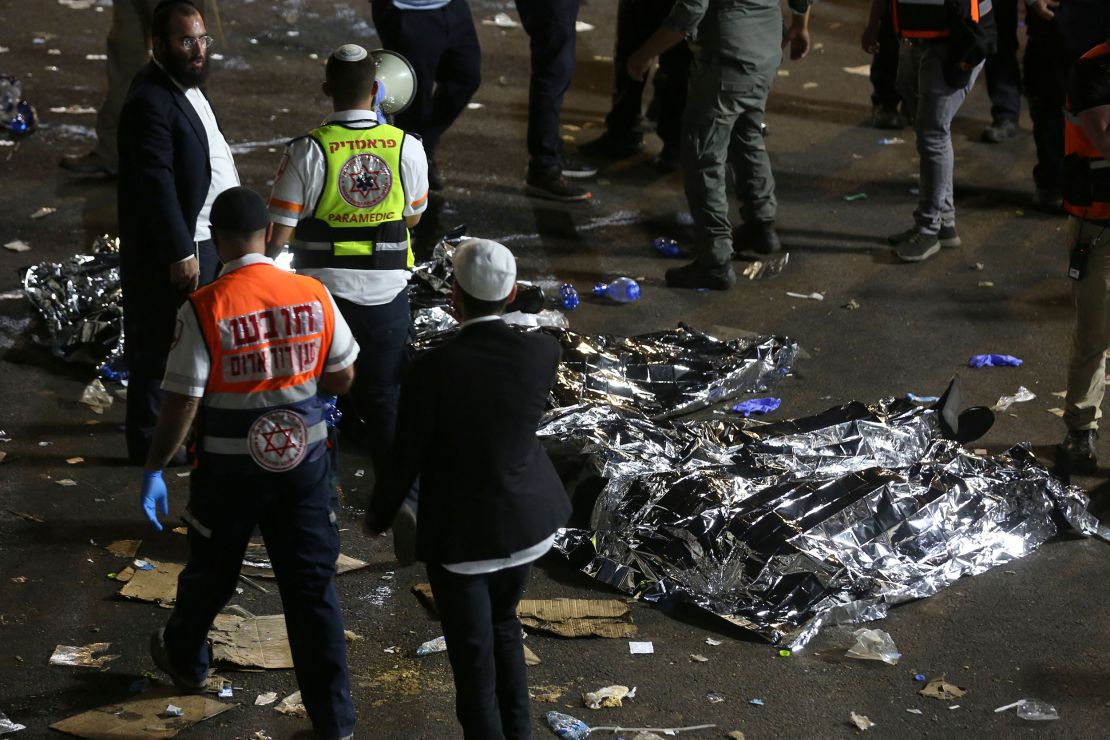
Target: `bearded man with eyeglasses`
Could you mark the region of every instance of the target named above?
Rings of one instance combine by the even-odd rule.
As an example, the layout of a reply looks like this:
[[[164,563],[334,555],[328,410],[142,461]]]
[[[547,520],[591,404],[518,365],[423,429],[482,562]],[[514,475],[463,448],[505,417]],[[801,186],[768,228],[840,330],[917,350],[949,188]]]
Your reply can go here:
[[[199,87],[206,81],[212,42],[199,9],[187,0],[162,0],[154,10],[151,26],[153,59],[136,74],[121,111],[119,129],[119,176],[118,199],[125,344],[125,358],[130,373],[126,415],[127,454],[134,465],[145,462],[162,399],[161,385],[168,353],[173,343],[176,309],[193,290],[214,280],[220,264],[211,240],[210,214],[213,201],[222,191],[240,184],[233,157],[206,96]]]

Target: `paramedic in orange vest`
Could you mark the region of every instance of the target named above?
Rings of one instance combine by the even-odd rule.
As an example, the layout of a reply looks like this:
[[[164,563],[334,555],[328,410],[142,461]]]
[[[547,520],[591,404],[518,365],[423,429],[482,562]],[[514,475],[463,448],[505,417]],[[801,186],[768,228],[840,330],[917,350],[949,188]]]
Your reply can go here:
[[[1091,49],[1074,64],[1069,81],[1065,111],[1065,146],[1062,185],[1063,205],[1068,213],[1069,276],[1072,280],[1076,324],[1068,371],[1064,418],[1068,431],[1064,442],[1058,447],[1057,468],[1065,477],[1072,472],[1090,475],[1096,471],[1098,429],[1106,382],[1106,353],[1110,345],[1110,319],[1107,284],[1110,279],[1110,46],[1109,42]]]
[[[918,206],[914,213],[915,225],[888,238],[897,257],[904,262],[920,262],[934,255],[943,247],[958,247],[961,242],[956,230],[956,215],[953,198],[954,155],[951,137],[951,123],[972,87],[985,59],[996,48],[996,35],[991,0],[872,0],[871,18],[861,37],[862,48],[873,55],[877,52],[881,16],[889,8],[895,30],[901,41],[898,69],[898,86],[906,113],[915,125],[920,177]]]
[[[178,312],[176,333],[162,387],[166,393],[144,473],[141,503],[150,522],[161,531],[158,515],[168,516],[168,498],[161,470],[184,440],[195,419],[196,464],[190,478],[190,499],[183,518],[188,525],[189,559],[178,581],[176,603],[167,624],[151,637],[151,657],[181,690],[200,692],[206,688],[209,662],[207,635],[213,619],[234,593],[244,553],[256,525],[262,533],[282,598],[291,651],[303,702],[319,738],[352,738],[356,715],[350,693],[344,631],[334,579],[339,547],[336,493],[332,483],[323,394],[343,394],[351,384],[359,348],[326,288],[316,279],[282,272],[264,254],[270,218],[261,197],[244,187],[225,190],[214,202],[211,215],[213,241],[224,267],[217,281],[195,292]]]
[[[289,143],[275,179],[268,207],[274,225],[267,252],[273,258],[289,243],[296,272],[316,278],[329,288],[362,349],[357,366],[357,378],[349,399],[365,424],[370,455],[376,470],[380,470],[394,439],[401,376],[407,362],[411,322],[407,288],[414,262],[409,230],[415,227],[428,203],[427,159],[420,138],[380,121],[374,109],[376,87],[374,60],[362,46],[346,43],[335,50],[326,62],[323,92],[331,98],[333,109],[320,126]]]

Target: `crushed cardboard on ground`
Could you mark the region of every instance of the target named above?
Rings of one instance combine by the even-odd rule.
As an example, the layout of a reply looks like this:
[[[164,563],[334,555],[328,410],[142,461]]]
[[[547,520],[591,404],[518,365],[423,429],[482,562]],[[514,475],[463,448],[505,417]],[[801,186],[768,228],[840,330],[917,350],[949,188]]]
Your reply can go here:
[[[250,618],[229,614],[218,614],[208,635],[212,645],[212,657],[215,662],[242,667],[270,669],[287,669],[293,666],[284,615],[257,616]]]
[[[96,655],[106,651],[111,647],[111,643],[105,642],[79,646],[57,645],[49,660],[50,665],[106,669],[106,663],[120,657],[119,655]]]
[[[177,580],[184,566],[176,563],[165,563],[149,560],[146,562],[155,567],[151,570],[135,570],[118,595],[128,599],[152,602],[164,608],[172,608],[176,598]]]
[[[108,738],[169,738],[192,726],[238,706],[237,704],[227,704],[199,695],[178,695],[174,689],[167,688],[148,692],[139,697],[87,711],[52,724],[50,728],[77,737],[101,740]],[[164,717],[163,713],[168,703],[183,709],[181,717]]]
[[[250,542],[248,546],[240,572],[244,575],[250,577],[275,578],[274,573],[264,544],[259,542]],[[368,562],[340,553],[336,562],[337,575],[367,567]]]
[[[143,540],[117,540],[104,547],[108,552],[117,557],[132,559],[135,558]]]

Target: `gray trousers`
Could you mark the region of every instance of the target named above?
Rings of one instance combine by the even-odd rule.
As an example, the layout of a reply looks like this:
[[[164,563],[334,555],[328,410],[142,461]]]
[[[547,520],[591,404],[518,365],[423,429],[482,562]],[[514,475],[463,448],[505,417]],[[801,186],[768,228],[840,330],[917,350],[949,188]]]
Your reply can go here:
[[[1086,273],[1083,279],[1073,282],[1072,289],[1076,321],[1068,370],[1064,420],[1069,431],[1096,429],[1102,414],[1101,408],[1106,386],[1106,352],[1110,345],[1110,228],[1069,216],[1066,243],[1069,252],[1076,243],[1086,242],[1090,245]]]
[[[94,154],[114,173],[118,167],[117,131],[119,115],[133,77],[149,59],[151,18],[159,0],[115,0],[112,6],[112,18],[107,40],[106,56],[107,88],[104,100],[98,110],[95,127],[97,138]],[[196,5],[200,8],[209,35],[220,38],[220,27],[217,0],[197,0]]]
[[[915,121],[916,145],[920,162],[919,204],[914,214],[918,230],[927,234],[936,234],[942,225],[955,226],[955,209],[953,199],[954,156],[951,138],[951,123],[982,69],[982,62],[972,70],[964,87],[955,89],[945,81],[942,69],[948,46],[945,41],[909,42],[903,41],[900,53],[898,71],[898,87],[906,112]]]
[[[726,191],[726,165],[732,164],[742,217],[745,222],[775,220],[777,208],[772,170],[760,129],[768,96],[778,66],[777,61],[763,69],[740,64],[734,66],[695,61],[691,68],[686,108],[683,119],[682,154],[686,197],[695,226],[694,248],[697,262],[707,267],[728,265],[733,251],[732,227],[729,218],[729,203]]]

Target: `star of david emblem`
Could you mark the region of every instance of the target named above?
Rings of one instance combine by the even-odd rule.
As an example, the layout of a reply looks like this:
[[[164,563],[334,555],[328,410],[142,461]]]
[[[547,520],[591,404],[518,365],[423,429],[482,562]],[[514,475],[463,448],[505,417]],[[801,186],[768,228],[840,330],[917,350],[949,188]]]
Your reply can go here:
[[[276,453],[279,458],[284,458],[286,452],[290,450],[296,450],[299,446],[293,435],[294,427],[283,427],[279,426],[268,432],[261,432],[265,442],[264,453]],[[283,439],[279,442],[275,442],[275,438],[282,434]]]
[[[352,175],[352,190],[358,193],[364,198],[369,198],[371,191],[378,191],[378,181],[375,174],[365,169]]]
[[[250,456],[261,468],[272,472],[283,472],[296,467],[304,457],[308,449],[308,432],[302,417],[290,410],[280,409],[265,414],[254,421],[248,434],[248,445]]]
[[[360,153],[348,159],[340,169],[336,182],[339,195],[348,204],[356,208],[372,208],[382,202],[390,192],[393,181],[393,174],[384,160],[372,153]]]

